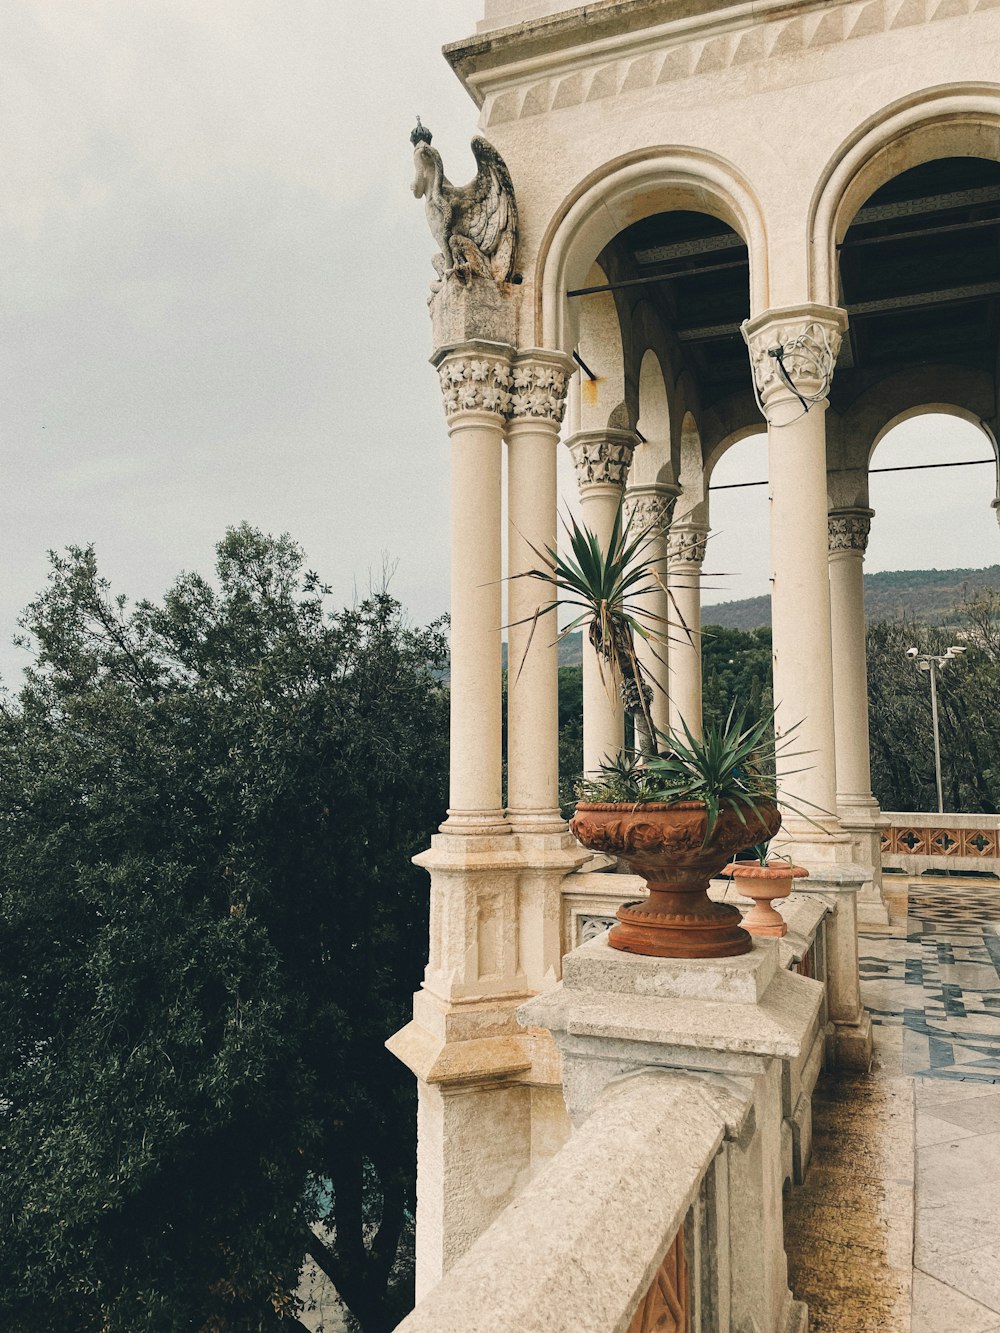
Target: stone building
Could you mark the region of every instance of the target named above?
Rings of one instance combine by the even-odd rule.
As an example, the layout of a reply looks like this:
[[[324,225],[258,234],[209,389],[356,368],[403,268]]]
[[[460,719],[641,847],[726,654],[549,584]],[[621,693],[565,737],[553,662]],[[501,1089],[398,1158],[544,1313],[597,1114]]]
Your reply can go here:
[[[418,1308],[406,1328],[469,1328],[467,1252],[477,1254],[478,1301],[513,1302],[509,1273],[486,1271],[475,1241],[491,1226],[494,1253],[524,1257],[557,1166],[567,1198],[602,1200],[607,1226],[629,1230],[622,1257],[577,1325],[571,1289],[557,1296],[567,1322],[488,1323],[492,1327],[785,1329],[806,1326],[784,1278],[780,1189],[800,1176],[809,1150],[809,1098],[821,1059],[864,1068],[872,1045],[857,978],[857,919],[881,919],[880,818],[869,775],[862,569],[870,523],[867,460],[897,422],[924,411],[949,412],[977,424],[995,450],[1000,272],[1000,0],[603,0],[570,10],[563,0],[488,0],[476,33],[444,51],[480,113],[479,177],[464,195],[450,187],[426,132],[415,132],[416,184],[442,252],[430,304],[434,353],[452,445],[452,775],[448,816],[421,861],[431,876],[430,960],[411,1024],[389,1042],[419,1084]],[[509,581],[557,538],[556,452],[571,449],[586,523],[605,540],[620,500],[656,528],[676,612],[693,632],[649,664],[664,686],[657,717],[700,727],[699,575],[711,522],[709,478],[726,449],[767,425],[774,683],[779,733],[793,728],[812,765],[780,781],[816,819],[786,818],[785,832],[810,875],[788,943],[754,950],[752,967],[653,968],[584,941],[631,891],[623,876],[602,875],[567,832],[557,801],[557,669],[553,634],[530,630],[546,594],[533,580]],[[622,746],[623,712],[592,666],[584,675],[586,765]],[[600,1228],[564,1234],[535,1239],[540,1269],[579,1245],[578,1277],[602,1255]],[[501,625],[511,625],[507,799],[502,807]],[[601,1133],[629,1145],[643,1165],[626,1186],[600,1154]],[[751,1265],[726,1215],[759,1220],[756,1266]],[[672,1116],[683,1148],[649,1139],[657,1116]],[[653,1199],[640,1177],[669,1163],[670,1188]],[[519,1289],[537,1310],[540,1288],[522,1272]],[[628,1224],[617,1205],[631,1188]]]

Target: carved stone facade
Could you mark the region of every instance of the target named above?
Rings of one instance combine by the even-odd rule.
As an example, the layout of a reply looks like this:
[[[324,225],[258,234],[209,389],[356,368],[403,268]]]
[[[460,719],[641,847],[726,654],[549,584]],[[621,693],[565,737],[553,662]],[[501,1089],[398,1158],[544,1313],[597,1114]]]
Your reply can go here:
[[[602,101],[648,95],[649,90],[727,71],[765,65],[770,58],[825,51],[836,43],[853,44],[889,31],[929,24],[991,7],[995,0],[857,0],[854,4],[824,5],[803,14],[788,13],[788,6],[775,6],[775,19],[735,31],[726,13],[693,26],[687,14],[675,21],[676,34],[664,53],[641,50],[641,30],[633,39],[635,49],[611,60],[596,61],[588,68],[566,68],[489,96],[483,120],[491,126],[544,115],[548,112]]]
[[[846,313],[817,307],[812,310],[804,307],[791,312],[783,320],[781,311],[770,312],[759,319],[745,322],[741,328],[748,347],[754,384],[762,412],[772,396],[794,395],[802,400],[804,409],[827,397],[836,364],[846,323]]]
[[[567,443],[570,448],[576,470],[578,484],[582,490],[597,486],[611,486],[624,489],[636,442],[634,433],[625,431],[610,430],[602,432],[585,432],[572,437]]]
[[[516,358],[513,363],[494,349],[484,348],[479,356],[464,350],[444,358],[438,370],[445,412],[449,418],[462,411],[484,411],[507,420],[536,419],[560,425],[565,408],[568,375],[556,356]]]
[[[831,511],[828,521],[828,539],[830,552],[853,551],[863,554],[866,550],[874,511],[857,509],[853,510]]]
[[[510,420],[532,419],[548,421],[558,425],[562,422],[565,407],[569,373],[553,356],[533,356],[529,355],[516,358],[512,372],[512,381],[507,414]]]
[[[671,567],[701,565],[705,560],[708,532],[703,529],[680,527],[671,530],[668,540],[668,558]]]
[[[446,357],[438,369],[446,417],[451,417],[462,411],[482,411],[504,418],[510,414],[513,400],[513,377],[510,360],[484,349],[481,356],[464,352]]]
[[[662,484],[628,490],[625,498],[626,510],[635,529],[641,531],[664,532],[669,529],[679,493],[677,488],[669,488]]]

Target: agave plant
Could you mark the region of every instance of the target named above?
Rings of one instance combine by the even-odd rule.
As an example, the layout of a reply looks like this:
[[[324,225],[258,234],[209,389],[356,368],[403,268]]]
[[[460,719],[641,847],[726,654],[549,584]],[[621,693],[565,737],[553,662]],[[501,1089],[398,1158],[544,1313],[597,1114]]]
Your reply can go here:
[[[636,638],[653,645],[667,641],[668,620],[642,603],[649,593],[666,589],[665,581],[648,554],[654,535],[652,529],[633,530],[632,519],[625,520],[619,503],[606,549],[591,530],[579,524],[571,515],[563,519],[570,549],[564,554],[552,547],[532,550],[543,564],[513,577],[542,579],[553,587],[553,599],[531,618],[533,633],[539,617],[557,608],[570,608],[578,613],[558,634],[559,639],[584,627],[603,674],[607,668],[613,684],[618,684],[635,725],[636,749],[643,754],[655,754],[655,730],[651,713],[654,682],[636,654]]]
[[[661,748],[655,753],[644,755],[626,753],[601,766],[598,777],[579,782],[576,792],[583,802],[654,803],[702,802],[707,810],[705,841],[709,839],[722,809],[731,809],[745,825],[748,813],[761,817],[761,806],[778,804],[823,829],[799,802],[777,793],[776,764],[779,756],[787,760],[805,752],[788,750],[793,742],[798,723],[776,741],[772,714],[748,723],[745,708],[737,712],[734,705],[724,723],[707,723],[702,738],[696,738],[682,721],[682,733],[657,731]],[[763,865],[767,861],[768,843],[752,848]],[[786,770],[786,777],[802,770]]]

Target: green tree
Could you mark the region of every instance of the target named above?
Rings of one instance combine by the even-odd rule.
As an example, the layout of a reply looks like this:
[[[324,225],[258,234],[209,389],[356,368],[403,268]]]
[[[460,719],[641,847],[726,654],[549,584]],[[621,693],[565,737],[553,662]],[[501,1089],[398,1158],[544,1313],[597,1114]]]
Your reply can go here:
[[[926,673],[916,671],[906,649],[941,654],[956,638],[956,631],[910,623],[880,622],[869,626],[867,640],[870,733],[873,790],[884,810],[937,810],[930,689]],[[1000,807],[1000,717],[995,706],[1000,684],[1000,593],[987,590],[970,595],[960,606],[962,641],[968,652],[940,674],[938,695],[944,804],[953,813],[995,813]]]
[[[559,739],[559,799],[563,817],[570,818],[576,803],[575,787],[583,772],[583,723],[582,666],[560,667],[558,675]]]
[[[159,605],[112,597],[89,548],[53,558],[49,585],[24,616],[37,659],[19,695],[0,708],[0,1089],[0,1326],[14,1333],[72,1329],[97,1333],[231,1333],[297,1326],[296,1274],[308,1249],[367,1331],[390,1329],[408,1306],[406,1283],[392,1284],[398,1244],[414,1202],[413,1081],[383,1049],[383,1040],[403,1023],[425,959],[427,884],[408,858],[425,843],[445,804],[447,702],[436,681],[446,655],[441,629],[413,630],[384,591],[336,614],[295,544],[243,527],[229,532],[218,548],[217,585],[184,574]]]
[[[737,712],[746,706],[748,723],[773,714],[772,681],[771,632],[769,628],[761,628],[750,631],[707,625],[702,634],[703,713],[707,724],[723,724],[734,704]]]

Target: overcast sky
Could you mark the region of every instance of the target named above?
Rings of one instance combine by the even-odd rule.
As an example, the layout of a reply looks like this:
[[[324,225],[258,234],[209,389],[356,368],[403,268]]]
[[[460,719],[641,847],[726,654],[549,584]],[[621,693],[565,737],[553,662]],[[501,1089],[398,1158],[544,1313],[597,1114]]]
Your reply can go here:
[[[412,173],[409,133],[417,113],[433,130],[452,180],[471,177],[475,109],[439,54],[442,43],[473,32],[481,0],[374,0],[359,6],[333,0],[8,0],[0,6],[0,165],[2,506],[0,673],[12,684],[23,656],[9,647],[18,612],[44,584],[47,549],[92,541],[117,590],[157,597],[181,569],[211,570],[213,546],[228,526],[246,519],[270,531],[289,531],[344,601],[388,560],[398,562],[392,588],[418,620],[447,608],[447,441],[430,352],[426,301],[434,246],[409,187]],[[870,568],[984,565],[1000,558],[987,469],[968,468],[878,488]],[[706,595],[715,601],[767,591],[766,498],[762,488],[718,495],[709,567],[729,572]],[[925,418],[882,446],[877,466],[895,449],[924,461],[985,452],[970,427]],[[722,461],[716,482],[765,477],[762,442],[746,441]]]

